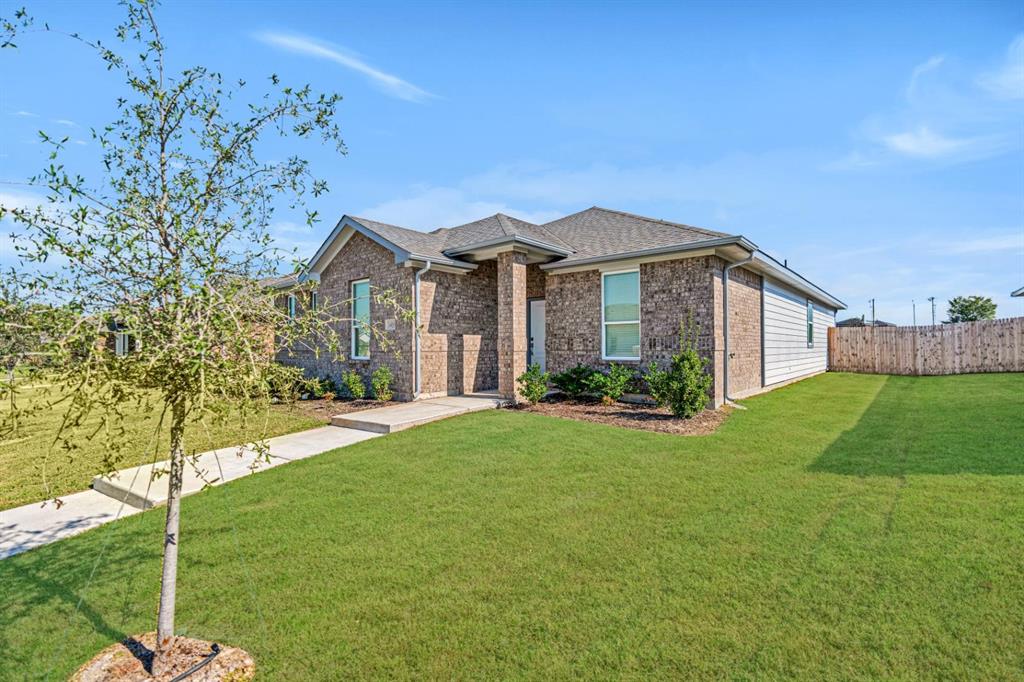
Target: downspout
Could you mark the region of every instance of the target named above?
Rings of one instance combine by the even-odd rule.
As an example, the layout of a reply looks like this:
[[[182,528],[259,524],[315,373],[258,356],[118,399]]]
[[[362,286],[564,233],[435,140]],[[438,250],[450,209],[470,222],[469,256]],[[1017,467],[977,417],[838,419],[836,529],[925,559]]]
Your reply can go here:
[[[421,349],[420,326],[420,312],[421,306],[420,289],[421,275],[431,270],[432,262],[426,259],[424,268],[418,269],[415,273],[414,295],[415,319],[415,373],[414,400],[419,398],[421,391]]]
[[[729,273],[732,269],[749,263],[755,259],[753,253],[745,259],[728,264],[723,268],[723,304],[724,314],[723,327],[724,343],[723,348],[724,352],[723,359],[723,402],[727,404],[734,401],[730,396],[729,387],[729,287]]]

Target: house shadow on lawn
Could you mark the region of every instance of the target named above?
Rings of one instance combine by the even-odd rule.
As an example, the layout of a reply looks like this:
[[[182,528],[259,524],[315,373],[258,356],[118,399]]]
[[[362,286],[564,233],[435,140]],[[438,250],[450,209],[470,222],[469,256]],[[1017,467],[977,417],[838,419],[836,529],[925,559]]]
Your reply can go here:
[[[1024,475],[1024,374],[1008,381],[1007,375],[970,375],[954,377],[889,377],[854,427],[844,432],[807,468],[811,471],[861,476],[946,475],[952,474]]]

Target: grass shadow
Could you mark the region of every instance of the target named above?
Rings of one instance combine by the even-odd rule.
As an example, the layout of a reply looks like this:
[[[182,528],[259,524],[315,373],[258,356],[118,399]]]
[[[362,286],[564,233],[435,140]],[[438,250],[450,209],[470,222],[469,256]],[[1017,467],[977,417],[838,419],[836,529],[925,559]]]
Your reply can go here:
[[[1024,374],[927,377],[889,377],[871,404],[853,428],[844,432],[807,468],[811,471],[860,476],[950,475],[961,474],[1004,475],[1024,475]]]

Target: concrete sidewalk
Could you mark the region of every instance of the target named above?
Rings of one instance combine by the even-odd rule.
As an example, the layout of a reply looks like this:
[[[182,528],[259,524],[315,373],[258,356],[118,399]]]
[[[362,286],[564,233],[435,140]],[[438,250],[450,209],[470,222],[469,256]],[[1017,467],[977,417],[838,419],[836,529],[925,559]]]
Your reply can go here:
[[[332,425],[383,434],[404,430],[415,426],[466,413],[497,408],[504,404],[505,400],[496,393],[480,393],[429,399],[336,416],[332,418]]]
[[[414,426],[465,413],[499,407],[505,402],[495,394],[484,393],[423,400],[337,416],[332,419],[332,425],[268,439],[270,460],[259,461],[256,453],[249,447],[231,447],[199,454],[194,464],[187,462],[183,482],[183,495],[199,492],[207,485],[218,485],[260,471]],[[167,476],[152,478],[154,472],[167,471],[168,461],[120,470],[110,477],[96,477],[91,485],[93,489],[61,497],[63,504],[59,509],[53,504],[36,503],[0,512],[0,559],[38,547],[165,503],[167,496]]]
[[[150,477],[154,468],[158,471],[167,469],[167,460],[115,472],[111,478],[95,477],[92,489],[60,497],[63,503],[59,509],[53,504],[35,503],[0,512],[0,559],[74,535],[166,502],[167,492],[167,477],[163,476],[151,481]],[[188,495],[202,490],[206,484],[217,485],[257,472],[379,436],[375,433],[332,426],[318,428],[268,439],[270,460],[257,462],[255,453],[251,449],[232,447],[204,453],[197,456],[195,465],[186,463],[182,494]]]

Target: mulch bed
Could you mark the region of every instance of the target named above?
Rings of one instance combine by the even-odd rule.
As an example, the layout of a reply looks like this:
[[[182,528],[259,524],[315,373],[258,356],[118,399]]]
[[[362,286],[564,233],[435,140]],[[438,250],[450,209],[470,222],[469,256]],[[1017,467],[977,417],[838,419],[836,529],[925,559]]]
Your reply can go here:
[[[70,678],[71,682],[167,682],[203,661],[211,652],[212,642],[184,637],[176,637],[170,653],[167,669],[157,676],[150,673],[156,637],[156,632],[149,632],[120,642],[105,649],[83,666]],[[187,678],[189,682],[208,682],[223,681],[242,682],[253,679],[255,672],[255,664],[251,656],[242,649],[220,645],[220,652],[205,665]]]
[[[394,401],[385,402],[367,399],[359,400],[337,400],[329,401],[321,399],[311,399],[309,400],[298,400],[293,403],[280,405],[282,409],[298,412],[303,415],[329,422],[332,416],[368,410],[398,404]]]
[[[655,406],[620,402],[609,405],[596,401],[572,401],[559,396],[549,396],[536,405],[523,403],[513,408],[561,418],[600,423],[632,429],[684,435],[705,435],[713,433],[725,420],[732,409],[726,407],[715,410],[707,410],[690,419],[678,419],[669,410]]]

